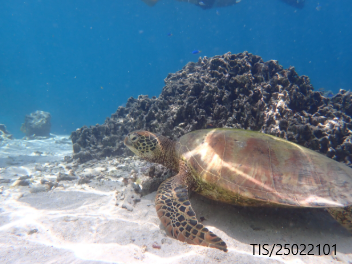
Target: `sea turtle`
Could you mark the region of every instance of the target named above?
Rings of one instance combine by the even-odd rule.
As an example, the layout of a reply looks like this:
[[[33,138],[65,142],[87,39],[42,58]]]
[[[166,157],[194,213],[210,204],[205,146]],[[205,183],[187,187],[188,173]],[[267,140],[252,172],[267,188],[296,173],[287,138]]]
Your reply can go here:
[[[169,234],[178,240],[193,244],[217,248],[226,252],[228,247],[224,241],[206,228],[198,221],[189,201],[188,192],[193,191],[214,200],[232,204],[251,206],[272,206],[325,208],[338,222],[352,233],[352,169],[345,165],[316,152],[280,138],[252,131],[235,129],[223,129],[218,128],[193,131],[183,136],[178,141],[173,141],[163,136],[144,131],[136,131],[127,135],[124,142],[126,146],[139,156],[149,161],[159,163],[179,173],[164,181],[159,187],[155,200],[157,214]]]

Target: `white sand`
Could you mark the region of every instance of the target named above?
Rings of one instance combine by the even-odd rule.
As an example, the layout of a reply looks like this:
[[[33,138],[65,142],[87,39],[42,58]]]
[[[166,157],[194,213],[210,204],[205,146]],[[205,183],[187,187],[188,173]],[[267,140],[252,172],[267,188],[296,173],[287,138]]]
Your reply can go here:
[[[230,249],[227,253],[214,249],[188,245],[166,236],[155,211],[154,204],[155,192],[144,197],[135,206],[132,212],[115,205],[115,191],[121,191],[123,185],[118,174],[106,180],[93,179],[90,184],[76,185],[77,181],[64,181],[62,186],[51,190],[34,193],[28,192],[36,186],[42,186],[39,182],[42,178],[55,180],[59,172],[68,173],[70,170],[62,160],[64,156],[72,154],[72,147],[67,136],[57,136],[51,139],[26,141],[14,140],[0,147],[0,179],[12,182],[0,184],[2,192],[0,198],[0,263],[187,263],[352,263],[352,236],[329,216],[324,210],[259,208],[246,208],[227,205],[208,200],[196,194],[191,197],[192,205],[197,214],[198,219],[202,216],[206,218],[203,223],[225,241]],[[263,256],[253,255],[251,243],[284,244],[336,244],[338,255],[318,256]],[[116,165],[113,158],[82,166],[76,170],[75,175],[99,174],[107,175]],[[11,186],[17,178],[30,174],[31,186]],[[34,169],[40,164],[46,169],[41,171]],[[155,242],[162,247],[158,249],[152,246]],[[122,175],[126,170],[116,170]],[[43,152],[40,157],[35,151]],[[311,253],[318,254],[316,249]]]

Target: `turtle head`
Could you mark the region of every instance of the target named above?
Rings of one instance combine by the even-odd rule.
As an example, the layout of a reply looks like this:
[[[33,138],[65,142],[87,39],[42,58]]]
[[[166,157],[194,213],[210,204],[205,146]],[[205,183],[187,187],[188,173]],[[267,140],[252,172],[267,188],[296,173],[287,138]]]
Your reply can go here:
[[[160,136],[147,131],[135,131],[128,134],[124,140],[124,144],[134,153],[142,158],[152,162],[161,163],[161,157],[164,155],[160,140]]]

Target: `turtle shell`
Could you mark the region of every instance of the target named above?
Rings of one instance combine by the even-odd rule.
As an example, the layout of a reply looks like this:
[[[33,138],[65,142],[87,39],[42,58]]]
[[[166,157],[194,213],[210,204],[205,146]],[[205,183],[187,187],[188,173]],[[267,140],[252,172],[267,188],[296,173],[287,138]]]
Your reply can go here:
[[[181,158],[186,161],[191,170],[196,183],[195,191],[215,200],[246,205],[269,205],[274,204],[278,205],[304,207],[344,207],[352,204],[352,169],[319,153],[280,138],[252,131],[233,129],[211,129],[207,130],[198,130],[187,134],[178,139],[177,150]]]

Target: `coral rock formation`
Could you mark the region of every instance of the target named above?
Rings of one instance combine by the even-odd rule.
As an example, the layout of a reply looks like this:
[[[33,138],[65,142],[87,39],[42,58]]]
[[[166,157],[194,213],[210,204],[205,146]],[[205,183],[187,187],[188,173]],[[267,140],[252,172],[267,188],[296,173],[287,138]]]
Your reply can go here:
[[[13,139],[13,135],[9,133],[4,124],[0,124],[0,142],[4,140]]]
[[[246,52],[237,54],[228,53],[210,58],[199,58],[197,63],[190,62],[181,70],[175,73],[169,74],[165,80],[165,86],[158,98],[140,95],[137,99],[130,97],[124,107],[120,106],[111,118],[107,118],[104,124],[78,129],[70,134],[74,145],[74,157],[82,162],[95,158],[119,155],[132,155],[123,145],[124,136],[130,131],[142,129],[162,134],[171,138],[175,139],[193,130],[217,127],[229,127],[254,130],[284,138],[324,154],[338,161],[351,165],[352,138],[351,133],[352,94],[343,90],[332,98],[325,98],[321,92],[315,92],[308,77],[298,75],[293,67],[285,69],[276,61],[272,60],[265,62],[258,56]]]
[[[50,135],[51,123],[51,117],[50,113],[42,111],[37,110],[29,115],[26,115],[25,120],[21,127],[21,131],[26,134],[27,137],[38,136],[42,136],[47,137]]]

